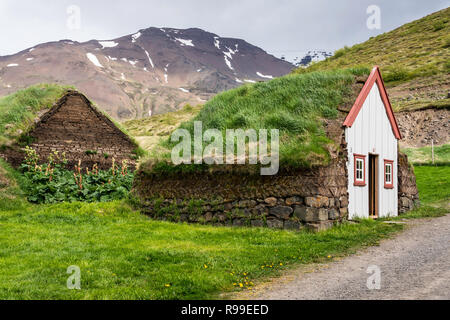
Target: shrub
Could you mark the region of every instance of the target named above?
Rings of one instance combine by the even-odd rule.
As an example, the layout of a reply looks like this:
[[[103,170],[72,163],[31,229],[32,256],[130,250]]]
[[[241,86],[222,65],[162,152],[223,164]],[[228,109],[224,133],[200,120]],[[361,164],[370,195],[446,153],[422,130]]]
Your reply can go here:
[[[47,163],[42,165],[38,165],[38,158],[35,152],[32,148],[27,148],[25,160],[21,167],[24,177],[24,189],[27,195],[28,201],[35,203],[48,203],[82,201],[90,202],[99,201],[103,202],[125,198],[132,187],[133,178],[133,174],[128,172],[127,161],[122,162],[121,166],[117,167],[113,159],[112,167],[108,170],[99,170],[96,164],[91,169],[87,168],[83,172],[81,168],[81,160],[74,171],[65,169],[66,162],[63,155],[61,156],[55,152],[49,158]]]

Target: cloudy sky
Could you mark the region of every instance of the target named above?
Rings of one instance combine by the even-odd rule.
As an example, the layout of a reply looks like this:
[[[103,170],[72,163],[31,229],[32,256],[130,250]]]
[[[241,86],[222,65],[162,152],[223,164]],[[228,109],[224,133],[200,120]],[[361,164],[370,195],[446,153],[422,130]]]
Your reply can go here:
[[[333,51],[346,45],[352,45],[366,40],[370,37],[393,29],[403,24],[449,6],[450,0],[273,0],[125,0],[0,0],[0,55],[7,55],[33,46],[39,43],[63,39],[82,41],[93,39],[110,39],[129,34],[150,26],[179,28],[198,27],[225,37],[241,38],[277,56],[282,54],[299,55],[309,50],[326,50]],[[370,15],[366,10],[371,4],[380,7],[381,29],[369,29],[366,22]],[[71,18],[69,25],[73,25],[73,16],[67,11],[73,4],[80,8],[80,29],[69,28],[67,22]]]

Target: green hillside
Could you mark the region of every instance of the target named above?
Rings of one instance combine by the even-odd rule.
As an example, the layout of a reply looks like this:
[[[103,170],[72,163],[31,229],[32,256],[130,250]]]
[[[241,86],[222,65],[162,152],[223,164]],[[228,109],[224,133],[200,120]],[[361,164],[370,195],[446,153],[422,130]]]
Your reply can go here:
[[[218,95],[208,102],[196,117],[181,124],[180,128],[187,129],[193,138],[194,126],[194,121],[202,121],[203,131],[211,128],[221,130],[224,137],[227,129],[280,129],[280,164],[290,167],[306,167],[327,164],[330,159],[330,151],[338,149],[338,144],[327,134],[324,121],[338,119],[338,107],[347,107],[353,103],[361,88],[355,88],[357,81],[360,85],[367,77],[371,70],[364,68],[353,69],[315,72],[306,74],[285,76],[266,82],[245,85]],[[167,164],[170,156],[170,149],[174,146],[166,138],[153,150],[152,157],[144,167],[150,169],[154,169],[156,164]],[[195,169],[203,167],[195,165]]]
[[[37,115],[44,110],[51,108],[56,101],[63,95],[66,90],[72,87],[62,86],[55,84],[40,84],[16,92],[8,96],[0,97],[0,146],[9,144],[17,140],[25,132],[29,129]]]
[[[322,70],[329,70],[363,65],[369,67],[379,65],[383,74],[393,106],[396,111],[418,109],[428,107],[450,107],[450,101],[448,94],[450,86],[449,74],[450,70],[450,7],[418,20],[404,25],[394,30],[372,38],[363,43],[341,49],[335,52],[334,56],[305,68],[299,68],[293,73],[301,73]]]
[[[146,118],[127,121],[121,124],[126,130],[126,131],[134,137],[139,143],[141,147],[148,151],[150,151],[154,149],[156,145],[163,140],[168,138],[174,129],[178,127],[183,122],[189,121],[198,114],[202,107],[202,105],[198,105],[194,107],[189,105],[187,105],[180,110],[150,117]]]

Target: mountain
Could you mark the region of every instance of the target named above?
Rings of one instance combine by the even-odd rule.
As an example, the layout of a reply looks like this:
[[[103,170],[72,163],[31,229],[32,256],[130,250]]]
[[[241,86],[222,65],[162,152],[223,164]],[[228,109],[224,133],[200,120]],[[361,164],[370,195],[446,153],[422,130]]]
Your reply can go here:
[[[66,40],[41,44],[13,55],[0,57],[0,97],[37,83],[55,83],[74,86],[85,94],[101,108],[117,119],[121,120],[141,118],[176,110],[188,103],[195,105],[204,102],[217,93],[236,87],[244,83],[263,81],[289,73],[293,69],[293,65],[275,57],[241,39],[222,38],[215,34],[198,29],[148,28],[133,34],[111,40],[93,40],[82,43]]]
[[[334,56],[328,58],[324,61],[313,64],[307,68],[298,68],[293,72],[301,73],[319,70],[329,70],[363,65],[369,67],[379,65],[382,72],[393,107],[397,111],[402,111],[432,108],[450,108],[450,7],[404,25],[394,30],[369,39],[363,43],[341,49],[335,52]]]

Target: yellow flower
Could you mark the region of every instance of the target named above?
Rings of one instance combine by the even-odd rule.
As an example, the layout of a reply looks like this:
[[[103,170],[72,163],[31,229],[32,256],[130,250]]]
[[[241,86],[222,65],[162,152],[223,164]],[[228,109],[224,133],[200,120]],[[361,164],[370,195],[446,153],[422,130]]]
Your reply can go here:
[[[172,285],[170,284],[165,284],[165,287],[170,287]]]
[[[246,276],[248,274],[244,272],[243,275]]]
[[[280,263],[280,266],[283,266],[283,263]]]
[[[242,283],[241,283],[239,283],[239,287],[241,287],[242,289],[243,285]]]
[[[266,266],[261,266],[262,269],[266,268],[264,267]]]
[[[233,286],[236,286],[237,284],[238,283],[233,283]]]
[[[328,255],[329,260],[331,257],[331,255]]]
[[[204,263],[204,268],[207,269],[209,267],[205,264]]]

